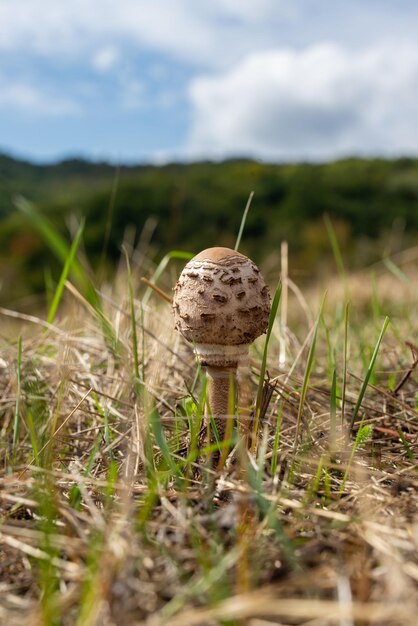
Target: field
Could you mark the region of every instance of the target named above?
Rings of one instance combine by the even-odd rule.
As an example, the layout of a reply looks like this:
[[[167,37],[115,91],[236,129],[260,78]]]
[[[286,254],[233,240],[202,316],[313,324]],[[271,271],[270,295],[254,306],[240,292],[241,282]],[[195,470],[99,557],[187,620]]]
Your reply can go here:
[[[249,367],[239,372],[239,398],[231,418],[235,424],[230,439],[224,442],[221,467],[212,467],[211,452],[199,436],[205,413],[205,376],[198,368],[191,348],[174,330],[170,304],[140,280],[145,276],[169,295],[186,255],[170,254],[157,267],[139,250],[127,250],[112,281],[93,282],[78,251],[81,227],[65,253],[60,278],[48,294],[48,306],[31,314],[0,308],[0,418],[1,437],[0,510],[0,623],[10,626],[270,626],[274,625],[345,626],[416,626],[418,599],[418,401],[416,380],[418,323],[417,302],[417,248],[353,273],[346,270],[332,227],[330,247],[334,247],[336,274],[300,288],[286,273],[286,249],[282,249],[282,264],[264,267],[275,300],[268,333],[252,345]]]

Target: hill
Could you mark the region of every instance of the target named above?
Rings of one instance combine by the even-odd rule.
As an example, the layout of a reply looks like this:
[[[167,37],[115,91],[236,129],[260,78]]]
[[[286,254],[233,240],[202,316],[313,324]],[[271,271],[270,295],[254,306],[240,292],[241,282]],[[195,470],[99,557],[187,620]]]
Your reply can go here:
[[[85,218],[84,245],[88,259],[95,271],[99,266],[109,275],[117,262],[123,241],[127,238],[130,246],[147,246],[142,252],[152,259],[159,258],[171,249],[180,248],[195,251],[214,244],[233,246],[249,193],[254,190],[255,196],[247,219],[242,249],[261,263],[269,258],[269,266],[276,263],[281,240],[286,239],[289,243],[292,270],[309,279],[313,269],[323,272],[329,264],[331,248],[323,216],[328,213],[345,257],[353,267],[373,262],[385,254],[394,253],[414,243],[418,229],[418,161],[413,159],[383,160],[350,159],[327,164],[268,164],[244,159],[213,163],[124,166],[118,168],[109,164],[73,159],[50,165],[35,165],[0,154],[0,268],[4,281],[0,297],[3,302],[44,289],[46,268],[56,265],[39,232],[28,219],[16,210],[15,197],[22,196],[33,203],[37,212],[68,240],[74,235],[75,223]]]

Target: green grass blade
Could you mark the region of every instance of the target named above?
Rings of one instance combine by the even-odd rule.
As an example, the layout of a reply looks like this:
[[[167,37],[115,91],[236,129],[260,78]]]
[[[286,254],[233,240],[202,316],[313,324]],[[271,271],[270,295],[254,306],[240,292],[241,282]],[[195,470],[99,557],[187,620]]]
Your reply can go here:
[[[39,467],[39,445],[37,437],[37,433],[34,421],[32,410],[29,407],[28,409],[26,418],[27,426],[31,442],[32,450],[33,455],[35,464]]]
[[[266,368],[268,347],[274,323],[277,313],[282,291],[282,284],[280,281],[275,292],[270,312],[268,325],[264,347],[258,387],[254,416],[253,434],[252,443],[252,452],[254,453],[255,449],[259,424],[261,406],[262,402],[263,390]]]
[[[65,265],[71,253],[71,248],[65,239],[54,227],[45,216],[38,212],[35,206],[22,197],[18,197],[15,201],[15,205],[29,220],[55,256]],[[117,352],[119,348],[119,343],[116,338],[113,328],[103,312],[102,301],[93,284],[80,262],[74,257],[70,270],[84,297],[91,306],[101,326],[103,334],[107,342],[111,347],[113,352]]]
[[[372,438],[373,432],[373,425],[363,425],[363,418],[356,436],[351,452],[347,467],[343,477],[341,485],[339,491],[339,496],[344,492],[345,486],[356,451],[358,447]]]
[[[109,245],[110,238],[114,213],[116,202],[116,198],[120,180],[120,166],[116,165],[109,202],[105,221],[104,226],[103,246],[102,247],[101,258],[99,266],[102,268],[104,268]]]
[[[18,341],[18,349],[16,370],[17,382],[16,400],[15,407],[15,411],[13,431],[13,457],[15,456],[19,439],[21,417],[20,413],[21,391],[21,386],[22,380],[21,376],[22,370],[22,338],[23,337],[19,336]]]
[[[195,406],[195,411],[190,413],[188,421],[190,441],[189,453],[189,457],[196,459],[198,456],[198,449],[200,444],[199,435],[204,418],[204,414],[205,410],[207,393],[207,377],[203,375],[201,389],[198,401]],[[190,473],[192,469],[192,465],[188,464],[186,466],[186,474]]]
[[[321,454],[319,460],[318,466],[315,475],[312,480],[311,483],[308,487],[303,500],[306,507],[310,502],[314,501],[317,497],[320,485],[324,467],[324,456],[325,455]]]
[[[175,476],[182,476],[182,473],[179,467],[175,462],[169,449],[164,433],[159,412],[155,406],[150,410],[149,418],[151,427],[155,440],[166,463]]]
[[[331,245],[331,246],[336,263],[338,271],[341,281],[344,286],[344,290],[347,294],[348,290],[347,276],[337,236],[331,220],[328,214],[324,214],[324,220],[327,232]]]
[[[128,254],[126,250],[124,250],[126,260],[128,275],[128,284],[129,300],[131,317],[132,333],[132,348],[133,352],[134,366],[135,386],[138,386],[140,382],[139,362],[138,349],[138,340],[136,326],[136,322],[135,307],[133,287],[131,270],[129,258]]]
[[[341,423],[343,424],[345,420],[345,406],[346,396],[347,374],[348,350],[348,338],[349,316],[349,302],[346,302],[344,317],[344,335],[343,358],[343,373],[342,390],[341,413]]]
[[[350,430],[352,430],[355,422],[363,400],[370,378],[373,372],[376,360],[381,343],[386,330],[389,323],[389,318],[386,316],[378,339],[376,344],[364,379],[359,394],[353,413],[350,424]]]
[[[281,426],[283,414],[283,403],[284,402],[280,401],[278,411],[276,423],[274,440],[273,447],[273,452],[271,464],[271,474],[274,478],[277,469],[278,453],[280,442]]]
[[[415,462],[415,458],[411,448],[402,431],[400,429],[398,432],[406,453],[409,459],[413,462]]]
[[[260,445],[258,449],[257,460],[257,484],[262,485],[262,482],[265,469],[265,463],[267,451],[268,439],[268,427],[269,426],[265,425],[263,431]]]
[[[302,416],[310,379],[316,349],[316,345],[319,323],[321,318],[325,300],[325,296],[324,296],[314,327],[313,333],[308,355],[300,397],[297,418],[297,422],[294,446],[296,447],[299,439]]]
[[[159,278],[162,274],[171,260],[183,260],[187,261],[193,258],[194,254],[188,252],[176,250],[172,250],[164,256],[158,265],[149,281],[156,284]],[[145,309],[153,290],[149,286],[145,291],[142,301],[143,306]]]
[[[399,280],[403,283],[406,284],[410,283],[409,279],[403,271],[388,257],[387,257],[383,259],[383,263],[388,270]]]
[[[290,566],[294,568],[297,567],[297,559],[292,542],[285,533],[282,523],[277,514],[277,509],[275,503],[268,500],[263,493],[262,487],[262,483],[259,472],[250,464],[247,465],[247,472],[248,484],[253,491],[256,505],[260,515],[265,521],[268,527],[272,529],[275,534],[285,559]]]
[[[72,267],[74,263],[75,256],[79,246],[84,228],[84,220],[80,225],[66,258],[64,266],[49,309],[47,321],[50,325],[54,320],[65,287],[65,283]]]
[[[246,221],[247,217],[252,201],[254,195],[254,191],[251,191],[241,220],[240,226],[235,245],[234,250],[238,251],[241,241]]]
[[[331,458],[335,454],[336,437],[336,424],[337,402],[337,381],[336,370],[334,369],[333,371],[331,387],[330,404],[330,452]]]
[[[56,230],[46,217],[40,214],[36,209],[35,205],[30,202],[20,195],[15,199],[14,203],[17,209],[21,211],[30,221],[39,233],[48,244],[50,248],[59,259],[64,262],[68,255],[68,246],[65,240]]]
[[[376,274],[375,272],[371,272],[372,293],[371,302],[371,307],[373,314],[374,318],[376,321],[376,325],[380,324],[380,321],[382,317],[380,298],[378,284]]]
[[[22,197],[15,198],[15,205],[29,220],[53,253],[64,265],[70,253],[70,247],[65,239],[55,228],[46,217],[36,210],[36,206]],[[87,283],[85,272],[80,264],[76,261],[73,262],[72,272],[77,282],[83,289],[84,295],[87,297],[86,291]]]

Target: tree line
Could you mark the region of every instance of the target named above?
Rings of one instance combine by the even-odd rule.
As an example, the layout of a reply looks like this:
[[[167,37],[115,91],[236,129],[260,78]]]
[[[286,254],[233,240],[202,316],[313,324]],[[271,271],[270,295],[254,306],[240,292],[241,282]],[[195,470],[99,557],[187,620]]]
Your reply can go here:
[[[414,243],[418,230],[418,160],[407,158],[393,160],[352,158],[329,163],[270,164],[247,159],[183,164],[122,166],[72,159],[49,165],[38,165],[0,155],[0,274],[2,278],[0,301],[5,302],[44,290],[46,274],[55,280],[60,270],[52,252],[27,216],[16,208],[16,198],[22,196],[33,203],[34,210],[65,238],[70,240],[77,222],[84,218],[83,248],[94,272],[100,265],[110,274],[120,258],[122,244],[127,238],[132,246],[146,246],[150,260],[156,261],[173,248],[195,252],[213,245],[233,246],[249,194],[254,190],[254,198],[247,218],[241,250],[250,255],[260,264],[278,259],[281,240],[287,239],[289,245],[292,271],[308,279],[313,271],[326,271],[332,256],[329,234],[324,222],[324,215],[328,215],[345,259],[351,267],[373,262],[384,254],[391,254]]]

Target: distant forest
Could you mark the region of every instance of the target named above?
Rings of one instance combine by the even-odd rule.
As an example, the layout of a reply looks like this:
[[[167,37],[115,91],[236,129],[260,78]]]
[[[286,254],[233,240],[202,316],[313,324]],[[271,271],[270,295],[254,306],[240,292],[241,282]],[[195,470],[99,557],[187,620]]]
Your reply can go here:
[[[255,193],[242,240],[241,251],[251,256],[259,263],[277,267],[281,240],[289,243],[291,270],[301,281],[312,279],[314,272],[325,272],[334,267],[330,239],[324,220],[325,213],[329,216],[345,261],[352,268],[374,262],[386,254],[392,254],[416,243],[418,231],[418,160],[406,158],[394,160],[370,160],[350,159],[324,164],[269,164],[245,159],[225,161],[220,163],[204,162],[158,166],[145,165],[116,167],[105,163],[93,163],[77,159],[41,166],[0,155],[0,302],[9,303],[44,289],[46,276],[54,281],[62,269],[33,221],[17,208],[16,198],[23,197],[33,203],[36,213],[43,217],[70,242],[80,219],[85,218],[83,248],[94,272],[100,267],[108,277],[119,260],[124,239],[131,246],[142,246],[150,262],[157,261],[170,250],[177,249],[195,252],[213,245],[234,246],[246,202],[251,191]]]

